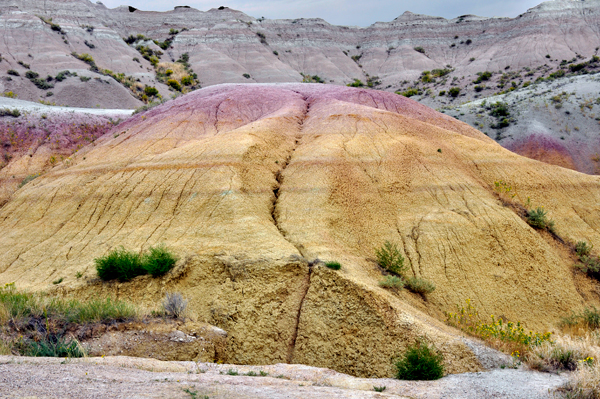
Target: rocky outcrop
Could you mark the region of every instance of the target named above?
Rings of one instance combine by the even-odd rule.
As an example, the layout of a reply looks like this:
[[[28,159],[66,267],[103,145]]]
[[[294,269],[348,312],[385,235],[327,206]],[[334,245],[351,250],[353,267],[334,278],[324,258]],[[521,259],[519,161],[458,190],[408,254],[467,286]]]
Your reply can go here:
[[[454,331],[437,320],[468,298],[484,313],[524,322],[529,329],[553,329],[564,315],[598,303],[597,286],[575,270],[564,240],[584,240],[599,246],[598,178],[528,159],[509,152],[476,129],[404,97],[390,93],[314,84],[222,85],[199,90],[123,122],[116,134],[106,135],[76,153],[69,165],[60,165],[18,190],[0,210],[0,284],[14,281],[18,287],[40,290],[58,286],[64,294],[85,297],[112,295],[154,307],[168,290],[183,292],[198,319],[228,331],[227,361],[244,364],[298,363],[328,367],[358,376],[391,376],[391,359],[420,337],[426,337],[443,351],[450,373],[479,370],[482,364]],[[160,243],[168,245],[182,260],[164,280],[143,276],[128,283],[102,283],[95,278],[94,259],[119,246],[138,251]],[[405,291],[392,292],[378,286],[383,271],[374,263],[375,250],[387,240],[397,243],[406,257],[409,275],[431,280],[438,288],[425,298]],[[510,201],[530,201],[531,207],[544,206],[555,223],[557,237],[532,228],[493,189],[499,180],[511,186],[519,195]],[[329,270],[322,261],[340,261],[341,271]]]

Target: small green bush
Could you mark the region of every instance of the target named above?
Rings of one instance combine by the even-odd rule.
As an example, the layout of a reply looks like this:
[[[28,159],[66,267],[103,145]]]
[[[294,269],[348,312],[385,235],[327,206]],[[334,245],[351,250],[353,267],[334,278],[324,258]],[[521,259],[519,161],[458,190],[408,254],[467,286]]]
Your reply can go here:
[[[453,87],[449,89],[448,93],[451,97],[455,98],[456,97],[460,94],[461,89],[457,87]]]
[[[379,282],[379,286],[383,288],[387,288],[400,289],[404,288],[405,284],[404,280],[403,279],[396,276],[389,276],[389,275]]]
[[[403,92],[398,91],[395,93],[406,97],[411,97],[413,96],[422,94],[422,91],[418,88],[410,88]]]
[[[149,274],[155,277],[161,276],[167,273],[176,263],[177,257],[173,254],[163,245],[155,247],[150,247],[148,253],[140,255],[134,252],[127,251],[122,247],[115,249],[105,256],[95,259],[97,273],[102,280],[107,281],[117,279],[122,282],[128,281],[138,276]]]
[[[20,75],[16,70],[10,69],[7,71],[8,76],[9,75],[16,76],[20,76]]]
[[[334,270],[339,270],[341,269],[341,265],[339,262],[335,261],[331,261],[329,262],[325,262],[326,267],[327,267]]]
[[[242,76],[246,78],[246,79],[250,79],[251,75],[250,77],[250,74],[246,73],[245,72]]]
[[[25,77],[29,79],[34,79],[39,77],[39,74],[33,71],[30,70],[26,72]]]
[[[140,255],[136,253],[127,251],[122,247],[121,247],[112,251],[106,256],[94,259],[98,275],[102,280],[107,281],[117,279],[122,282],[128,281],[140,275],[146,274],[146,270],[143,268]]]
[[[351,83],[347,84],[348,87],[364,87],[364,83],[361,80],[357,79],[353,79],[355,80]]]
[[[411,277],[406,280],[406,288],[410,291],[418,294],[425,295],[433,292],[436,288],[434,284],[424,279],[416,277]]]
[[[576,254],[580,257],[585,256],[589,256],[593,247],[593,245],[588,245],[588,243],[584,241],[578,241],[576,244],[575,248]]]
[[[423,47],[417,46],[418,47],[414,47],[414,50],[420,53],[425,54],[425,51]]]
[[[143,256],[143,264],[142,266],[146,272],[154,277],[162,276],[163,275],[170,271],[177,261],[177,259],[163,244],[158,246],[149,248],[149,253]]]
[[[155,87],[151,86],[145,86],[144,91],[146,95],[151,96],[155,96],[159,93],[157,89]]]
[[[184,76],[181,80],[181,84],[182,84],[185,86],[190,86],[193,84],[194,80],[195,79],[191,76]]]
[[[427,344],[420,341],[415,345],[409,346],[403,356],[395,362],[396,372],[396,378],[403,380],[435,380],[443,377],[444,372],[443,361],[443,355]]]
[[[554,231],[554,221],[547,219],[547,211],[545,211],[543,207],[537,207],[536,209],[532,209],[527,211],[527,223],[531,226],[538,229],[546,229],[550,231]]]
[[[404,264],[404,258],[401,253],[396,244],[386,241],[382,247],[376,250],[376,255],[378,264],[385,269],[389,271],[398,275],[402,275],[405,270],[406,266]]]
[[[181,91],[181,86],[179,82],[177,80],[173,79],[169,79],[167,82],[168,86],[169,86],[175,90],[180,91]]]

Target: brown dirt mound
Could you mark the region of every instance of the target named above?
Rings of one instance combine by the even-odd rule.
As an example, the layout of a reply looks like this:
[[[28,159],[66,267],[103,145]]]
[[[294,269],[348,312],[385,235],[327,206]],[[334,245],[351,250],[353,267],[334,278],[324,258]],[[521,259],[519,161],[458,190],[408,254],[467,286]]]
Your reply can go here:
[[[82,297],[110,294],[152,306],[168,291],[178,290],[191,299],[190,305],[197,318],[228,331],[228,362],[246,364],[289,362],[322,366],[359,376],[389,376],[392,372],[390,359],[419,337],[426,336],[444,352],[449,373],[481,369],[478,360],[452,330],[435,319],[469,298],[485,313],[525,322],[530,329],[553,328],[562,316],[598,301],[597,285],[578,282],[568,252],[550,236],[531,228],[510,208],[502,205],[492,187],[501,180],[517,188],[517,200],[530,198],[532,205],[546,207],[560,237],[600,244],[599,179],[515,155],[467,125],[395,94],[331,86],[293,84],[285,85],[224,85],[196,91],[123,123],[119,135],[105,136],[78,152],[71,165],[58,167],[19,190],[0,210],[0,253],[0,283],[16,281],[19,288],[46,289],[62,276],[61,292]],[[174,271],[161,280],[143,276],[129,283],[100,283],[95,277],[93,259],[120,245],[139,251],[164,242],[182,258]],[[387,240],[398,243],[407,258],[410,274],[431,280],[438,288],[426,299],[407,292],[393,293],[377,286],[383,274],[373,260],[375,250]],[[315,259],[341,261],[341,271],[329,270]],[[78,280],[74,275],[80,270],[86,278]]]

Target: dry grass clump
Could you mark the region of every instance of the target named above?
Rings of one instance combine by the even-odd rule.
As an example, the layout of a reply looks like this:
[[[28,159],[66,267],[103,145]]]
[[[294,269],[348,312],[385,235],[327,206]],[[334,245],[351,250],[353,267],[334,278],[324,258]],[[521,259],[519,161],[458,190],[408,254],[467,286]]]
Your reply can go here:
[[[587,366],[579,367],[571,376],[570,380],[563,389],[566,398],[573,399],[600,399],[600,367],[595,364],[592,366]]]
[[[172,62],[162,62],[157,65],[157,72],[166,76],[170,79],[174,79],[181,82],[182,78],[186,77],[190,74],[185,70],[185,66],[180,63]],[[167,71],[171,71],[168,74]]]
[[[532,348],[526,356],[527,363],[533,368],[541,371],[574,370],[580,369],[582,365],[590,366],[594,364],[596,359],[600,359],[600,335],[597,333],[588,333],[582,337],[559,336],[555,336],[552,341],[546,341]]]

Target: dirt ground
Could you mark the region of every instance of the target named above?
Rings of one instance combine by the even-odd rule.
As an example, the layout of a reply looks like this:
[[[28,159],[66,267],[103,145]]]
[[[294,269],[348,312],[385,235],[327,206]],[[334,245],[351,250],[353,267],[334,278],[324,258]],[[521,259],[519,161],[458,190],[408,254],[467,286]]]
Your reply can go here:
[[[566,383],[566,375],[547,374],[521,369],[497,369],[487,372],[451,375],[437,381],[415,382],[386,379],[357,378],[331,370],[300,365],[279,364],[267,366],[248,366],[187,362],[166,362],[149,359],[126,357],[105,357],[78,359],[16,357],[12,356],[0,356],[0,398],[228,398],[302,398],[408,398],[431,399],[451,398],[456,399],[504,398],[519,399],[556,398],[555,389]],[[375,387],[386,387],[381,393],[375,391]]]

